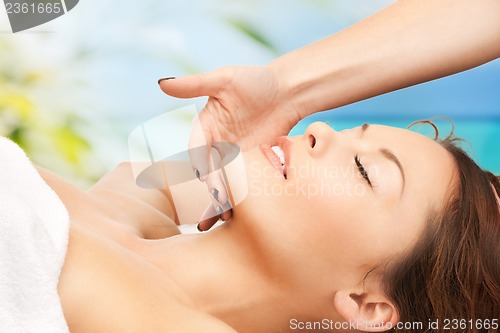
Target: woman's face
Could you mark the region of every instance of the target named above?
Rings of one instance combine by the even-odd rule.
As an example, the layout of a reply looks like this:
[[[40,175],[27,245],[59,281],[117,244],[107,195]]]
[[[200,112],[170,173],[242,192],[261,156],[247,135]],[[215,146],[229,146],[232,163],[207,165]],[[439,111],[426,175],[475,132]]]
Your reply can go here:
[[[285,152],[286,179],[281,171],[275,156],[263,145],[244,154],[248,185],[248,197],[234,209],[234,217],[248,222],[249,233],[254,232],[264,250],[272,253],[277,263],[296,268],[295,279],[302,284],[314,274],[316,285],[321,287],[317,274],[323,271],[326,285],[334,279],[337,284],[359,281],[374,266],[400,253],[414,243],[422,230],[431,207],[439,208],[446,198],[455,168],[451,155],[437,143],[427,137],[407,130],[378,125],[366,125],[338,132],[323,123],[316,122],[309,126],[304,135],[281,139],[280,144]]]

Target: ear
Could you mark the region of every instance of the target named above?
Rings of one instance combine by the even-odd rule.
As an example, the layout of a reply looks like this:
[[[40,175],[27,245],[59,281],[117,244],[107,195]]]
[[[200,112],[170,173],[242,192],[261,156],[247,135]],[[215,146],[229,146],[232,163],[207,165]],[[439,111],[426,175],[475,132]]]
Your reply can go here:
[[[386,331],[396,326],[399,321],[399,315],[396,308],[388,298],[382,293],[371,294],[363,293],[357,293],[347,290],[337,291],[334,297],[334,306],[336,310],[345,320],[354,325],[359,330],[369,332],[381,332]]]

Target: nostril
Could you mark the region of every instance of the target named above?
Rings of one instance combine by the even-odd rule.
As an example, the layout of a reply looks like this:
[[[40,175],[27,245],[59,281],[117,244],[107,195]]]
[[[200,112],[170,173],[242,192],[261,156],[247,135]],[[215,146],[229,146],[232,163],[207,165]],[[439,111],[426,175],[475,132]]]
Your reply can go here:
[[[314,147],[316,143],[316,140],[314,136],[313,135],[309,135],[309,137],[308,137],[311,148],[315,148]]]

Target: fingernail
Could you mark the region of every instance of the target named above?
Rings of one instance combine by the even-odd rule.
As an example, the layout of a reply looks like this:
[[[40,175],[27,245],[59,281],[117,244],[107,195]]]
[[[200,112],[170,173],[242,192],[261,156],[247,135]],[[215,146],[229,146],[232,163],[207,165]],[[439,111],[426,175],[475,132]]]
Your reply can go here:
[[[160,84],[162,81],[167,80],[174,79],[177,77],[167,77],[165,78],[161,78],[158,80],[158,84]]]
[[[204,231],[200,228],[200,224],[202,224],[200,223],[198,224],[197,225],[197,229],[199,232],[203,232]]]
[[[217,206],[216,211],[218,215],[221,215],[223,212],[222,208],[220,207],[222,206]]]
[[[196,169],[194,169],[195,174],[197,178],[201,181],[200,174],[200,172]]]
[[[218,190],[214,188],[211,192],[212,192],[212,194],[216,201],[220,203],[218,196],[219,192]]]

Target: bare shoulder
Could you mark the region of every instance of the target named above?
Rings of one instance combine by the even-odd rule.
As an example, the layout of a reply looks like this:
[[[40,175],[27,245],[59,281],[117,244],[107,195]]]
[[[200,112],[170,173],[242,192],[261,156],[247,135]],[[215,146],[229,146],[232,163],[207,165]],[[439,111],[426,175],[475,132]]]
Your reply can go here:
[[[175,322],[170,321],[167,328],[164,332],[173,333],[190,333],[188,332],[196,333],[200,332],[221,333],[236,333],[238,332],[225,323],[204,313],[191,309],[183,309],[182,307],[178,307],[176,313],[177,313]],[[149,327],[150,331],[142,331],[154,333],[163,332],[158,330],[158,327]]]
[[[148,189],[138,186],[135,181],[134,172],[134,167],[130,162],[125,162],[120,164],[113,170],[104,176],[88,191],[89,195],[101,203],[107,215],[120,223],[133,228],[141,237],[149,239],[157,239],[170,237],[179,233],[176,222],[177,218],[171,197],[167,191],[160,189]]]
[[[176,216],[171,196],[167,189],[150,189],[143,188],[137,185],[135,180],[136,176],[144,166],[138,163],[122,162],[116,166],[116,168],[109,172],[100,179],[89,191],[97,193],[102,192],[108,192],[119,193],[130,196],[147,204],[156,209],[160,212],[174,221],[176,221]]]
[[[58,285],[58,290],[65,317],[71,333],[88,332],[101,333],[129,333],[136,332],[153,333],[198,332],[235,333],[233,329],[220,320],[198,310],[188,295],[155,266],[146,261],[140,256],[95,233],[91,230],[76,224],[72,224],[67,254]]]

